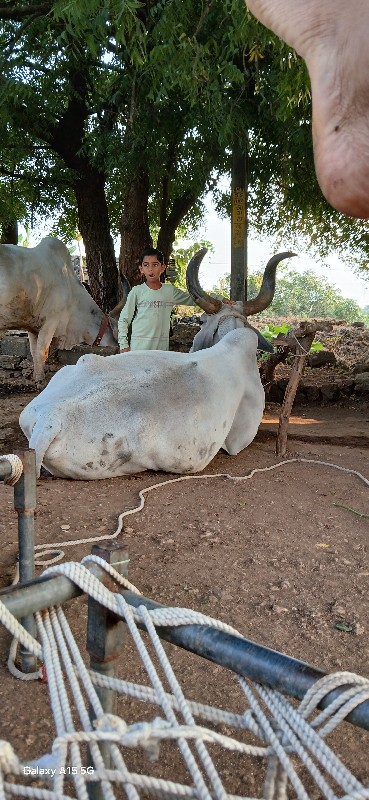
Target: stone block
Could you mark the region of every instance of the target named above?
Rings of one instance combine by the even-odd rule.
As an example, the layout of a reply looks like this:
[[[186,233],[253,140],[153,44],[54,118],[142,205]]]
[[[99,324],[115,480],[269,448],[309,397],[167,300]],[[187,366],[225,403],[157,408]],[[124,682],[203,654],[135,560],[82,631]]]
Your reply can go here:
[[[18,368],[21,360],[21,358],[11,355],[0,355],[0,369],[7,370],[13,370]]]
[[[93,353],[100,356],[104,357],[117,354],[119,351],[118,347],[94,347],[87,345],[78,345],[69,350],[57,350],[55,354],[53,354],[57,361],[62,365],[67,365],[76,364],[80,357],[84,355]]]
[[[7,334],[0,340],[0,354],[10,356],[19,356],[23,358],[31,358],[29,343],[27,333],[22,334]]]
[[[336,383],[326,384],[321,387],[321,392],[323,400],[328,401],[332,401],[336,399],[339,395],[339,389]]]
[[[347,378],[341,382],[340,387],[342,394],[347,395],[351,395],[354,390],[355,383],[353,379],[351,379]]]
[[[310,402],[317,402],[320,398],[321,397],[320,393],[320,389],[318,386],[312,385],[306,385],[305,388],[306,399]]]
[[[355,375],[355,392],[362,394],[369,394],[369,372],[365,372]]]
[[[360,362],[355,365],[354,365],[353,369],[354,373],[368,373],[369,371],[369,361],[364,361],[366,362]]]
[[[284,392],[277,383],[273,383],[270,388],[268,393],[267,396],[268,401],[280,404],[283,402],[284,394]]]
[[[319,368],[328,365],[336,365],[336,357],[332,351],[322,351],[314,352],[309,355],[308,360],[308,366],[314,368]]]

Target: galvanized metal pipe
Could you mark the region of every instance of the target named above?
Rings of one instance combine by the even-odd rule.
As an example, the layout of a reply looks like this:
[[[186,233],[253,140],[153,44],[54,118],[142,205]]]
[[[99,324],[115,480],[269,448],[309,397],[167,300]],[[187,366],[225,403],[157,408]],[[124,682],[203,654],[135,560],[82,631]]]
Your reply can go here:
[[[31,449],[14,452],[21,459],[23,466],[22,474],[14,486],[14,507],[18,515],[18,541],[19,563],[19,580],[21,584],[33,580],[35,573],[34,559],[35,545],[35,520],[36,498],[36,474],[35,451]],[[27,652],[22,645],[20,649],[22,672],[29,673],[36,671],[36,660],[34,655]],[[33,637],[37,633],[33,614],[28,613],[21,620],[24,627]],[[12,469],[10,461],[0,461],[1,478],[4,479],[10,476]]]
[[[240,675],[268,686],[288,696],[301,700],[309,688],[326,673],[310,665],[277,652],[246,639],[240,639],[229,634],[218,631],[209,626],[192,624],[178,627],[164,627],[157,630],[161,638],[222,666]],[[17,619],[28,612],[63,603],[83,593],[65,576],[40,578],[23,587],[16,587],[0,593],[0,599]],[[369,701],[366,701],[348,715],[346,720],[369,731]],[[142,596],[126,591],[121,592],[127,602],[134,607],[144,605],[150,609],[163,607],[162,605]],[[320,707],[325,708],[339,695],[341,690],[334,690],[323,700]]]
[[[115,677],[124,642],[125,626],[122,620],[89,596],[88,601],[87,641],[87,650],[90,656],[90,665],[91,669],[106,677]],[[107,542],[104,546],[93,545],[91,554],[102,558],[122,575],[128,577],[128,557],[127,550],[120,541]],[[96,690],[105,713],[117,714],[117,693],[109,688],[98,686]],[[111,590],[115,591],[115,582],[99,565],[91,564],[91,572],[97,576],[105,586]],[[99,783],[93,783],[88,785],[88,793],[90,800],[104,800],[104,794]],[[111,768],[112,764],[110,747],[108,743],[100,743],[99,746],[106,769]],[[91,722],[95,720],[95,714],[91,705],[89,711]],[[89,766],[94,766],[93,754],[90,753]]]
[[[12,470],[11,463],[7,460],[2,460],[4,461],[0,461],[0,480],[4,480],[9,477],[10,477]]]

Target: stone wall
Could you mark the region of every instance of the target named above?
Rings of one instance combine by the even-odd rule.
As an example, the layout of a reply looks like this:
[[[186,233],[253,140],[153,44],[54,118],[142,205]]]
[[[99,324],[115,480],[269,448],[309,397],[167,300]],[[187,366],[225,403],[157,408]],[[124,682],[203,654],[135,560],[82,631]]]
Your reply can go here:
[[[348,398],[369,399],[369,330],[351,326],[336,326],[332,332],[320,336],[327,350],[310,357],[310,366],[306,367],[296,398],[296,402],[319,403],[339,402]],[[8,386],[13,382],[14,388],[33,389],[33,369],[27,333],[21,331],[13,331],[4,336],[0,341],[0,384]],[[46,370],[48,378],[65,364],[74,364],[82,354],[93,352],[105,356],[118,352],[118,348],[101,348],[82,345],[69,350],[57,350],[51,351]],[[192,317],[173,319],[173,332],[170,338],[170,350],[181,352],[189,352],[194,337],[200,327],[198,315]],[[274,383],[270,390],[268,400],[278,403],[282,402],[289,377],[290,367],[281,364],[276,370]]]

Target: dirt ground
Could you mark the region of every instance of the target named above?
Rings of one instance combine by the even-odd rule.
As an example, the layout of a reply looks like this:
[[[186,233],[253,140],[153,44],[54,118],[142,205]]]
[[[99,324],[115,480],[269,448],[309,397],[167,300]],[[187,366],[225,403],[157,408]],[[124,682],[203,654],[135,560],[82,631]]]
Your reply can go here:
[[[143,594],[169,606],[187,606],[229,623],[249,639],[330,672],[348,670],[369,677],[369,607],[368,603],[369,551],[369,519],[368,488],[357,473],[369,479],[369,402],[348,401],[346,406],[310,406],[295,408],[289,431],[289,452],[282,462],[274,453],[279,406],[269,405],[255,442],[235,458],[220,451],[201,477],[164,485],[173,475],[148,472],[136,476],[92,482],[62,480],[44,476],[37,481],[37,540],[45,546],[66,540],[64,560],[79,560],[91,551],[90,538],[114,534],[119,514],[138,505],[138,491],[156,483],[163,484],[147,495],[144,510],[125,518],[121,539],[129,550],[129,578]],[[0,640],[0,738],[8,739],[23,758],[32,758],[48,749],[54,734],[43,683],[25,684],[10,677],[6,667],[10,638],[6,632]],[[175,664],[182,669],[184,685],[191,697],[242,712],[245,707],[233,676],[208,662],[181,654],[175,647]],[[12,488],[0,484],[1,530],[0,588],[5,588],[12,582],[17,551],[17,523]],[[368,733],[347,724],[327,740],[361,780],[369,785]],[[3,455],[28,445],[18,426],[18,414],[34,395],[28,392],[0,396],[0,450]],[[218,765],[229,791],[235,793],[258,792],[261,767],[242,764],[239,756],[218,754]],[[86,603],[80,599],[70,602],[67,612],[83,648],[85,639]],[[258,470],[249,480],[235,482],[217,474],[248,476],[253,469]],[[323,795],[311,787],[309,797],[318,799]],[[137,674],[134,662],[127,667],[128,675]],[[84,545],[70,546],[71,541],[84,538]],[[174,766],[169,755],[162,769]]]

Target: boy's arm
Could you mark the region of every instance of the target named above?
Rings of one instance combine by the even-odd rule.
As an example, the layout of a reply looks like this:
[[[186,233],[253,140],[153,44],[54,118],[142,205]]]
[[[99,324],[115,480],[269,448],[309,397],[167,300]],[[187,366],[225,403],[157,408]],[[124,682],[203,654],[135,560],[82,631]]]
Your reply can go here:
[[[173,300],[175,305],[183,305],[196,306],[197,305],[194,300],[192,296],[187,292],[185,292],[177,287],[173,287],[174,291],[174,296]],[[221,295],[213,292],[207,293],[212,297],[221,301],[227,304],[234,304],[235,301],[229,300]]]
[[[182,290],[175,286],[173,286],[173,305],[178,305],[197,306],[192,296],[187,292]]]
[[[124,307],[119,317],[118,324],[118,340],[120,351],[129,349],[128,336],[128,328],[134,316],[136,307],[136,296],[135,287],[129,292],[129,293]]]

